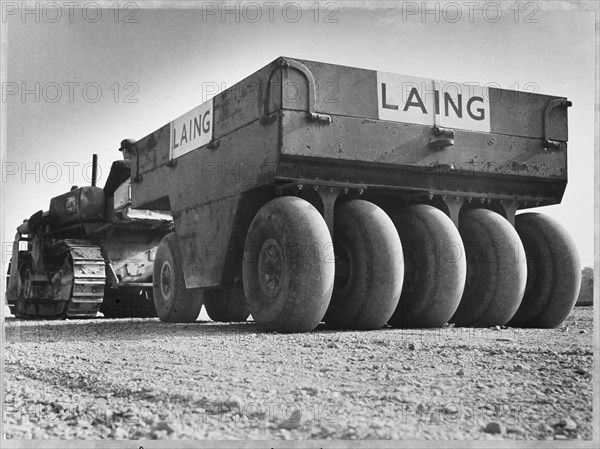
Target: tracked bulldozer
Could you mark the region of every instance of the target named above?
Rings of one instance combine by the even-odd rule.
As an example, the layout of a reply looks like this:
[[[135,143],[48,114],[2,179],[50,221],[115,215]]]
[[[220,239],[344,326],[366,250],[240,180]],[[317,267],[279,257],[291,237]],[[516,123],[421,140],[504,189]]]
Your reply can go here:
[[[173,231],[173,221],[169,213],[131,208],[131,184],[129,178],[110,193],[96,186],[97,158],[94,154],[92,186],[73,187],[70,191],[51,199],[48,211],[37,211],[19,226],[13,244],[12,257],[9,265],[6,297],[11,313],[20,318],[38,319],[93,318],[102,314],[106,317],[156,317],[152,294],[153,262],[157,247],[162,238]]]

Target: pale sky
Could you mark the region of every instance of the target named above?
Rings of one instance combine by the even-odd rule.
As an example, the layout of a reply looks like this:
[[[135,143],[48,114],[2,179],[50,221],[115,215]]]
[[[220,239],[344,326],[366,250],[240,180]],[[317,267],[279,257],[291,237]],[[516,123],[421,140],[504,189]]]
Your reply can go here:
[[[4,43],[7,50],[3,96],[7,121],[2,158],[3,231],[4,247],[13,241],[16,226],[37,210],[48,210],[50,198],[70,190],[71,184],[86,185],[84,167],[97,152],[103,173],[98,185],[103,187],[111,162],[121,156],[117,149],[122,138],[141,138],[203,102],[215,86],[228,87],[281,56],[318,61],[464,83],[475,82],[511,89],[535,89],[540,93],[566,97],[574,103],[569,110],[568,183],[562,204],[536,210],[557,218],[575,239],[584,265],[594,265],[594,12],[554,1],[549,9],[541,2],[523,2],[516,17],[515,2],[501,3],[500,18],[495,8],[469,10],[468,2],[453,2],[461,8],[461,18],[456,20],[456,9],[440,10],[439,22],[433,13],[422,16],[421,2],[388,3],[386,8],[359,8],[360,2],[310,2],[295,23],[296,8],[270,10],[263,2],[256,2],[263,15],[256,21],[256,8],[240,11],[238,22],[234,13],[205,15],[222,2],[206,2],[203,9],[138,9],[125,20],[132,10],[105,9],[97,22],[93,8],[84,11],[65,7],[57,20],[57,10],[40,10],[37,24],[35,12],[23,16],[21,11],[3,10]],[[412,5],[420,9],[413,15]]]

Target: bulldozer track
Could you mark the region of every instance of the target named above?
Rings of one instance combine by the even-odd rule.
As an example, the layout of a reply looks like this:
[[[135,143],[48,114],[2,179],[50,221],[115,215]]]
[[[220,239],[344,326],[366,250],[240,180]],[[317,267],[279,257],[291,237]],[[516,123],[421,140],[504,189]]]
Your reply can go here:
[[[64,242],[64,253],[69,252],[72,260],[73,276],[73,283],[72,292],[66,312],[66,318],[88,318],[95,317],[101,306],[104,298],[104,290],[106,278],[104,257],[102,255],[100,247],[94,244],[84,240],[65,239]]]

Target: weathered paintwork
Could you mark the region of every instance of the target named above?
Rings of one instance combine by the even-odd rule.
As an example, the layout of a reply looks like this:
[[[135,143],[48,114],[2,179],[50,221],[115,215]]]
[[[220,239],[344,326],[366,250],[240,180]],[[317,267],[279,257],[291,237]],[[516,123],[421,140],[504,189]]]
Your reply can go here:
[[[66,226],[84,222],[88,223],[93,222],[102,221],[105,214],[105,198],[102,189],[92,186],[86,186],[71,191],[58,196],[51,199],[50,203],[49,212],[50,222],[52,229],[59,229]]]
[[[172,159],[172,148],[181,134],[172,136],[170,123],[138,141],[132,188],[132,207],[167,210],[173,212],[187,288],[219,287],[239,282],[243,243],[250,221],[261,205],[276,195],[281,186],[307,183],[356,187],[362,184],[372,199],[381,204],[378,194],[398,202],[421,196],[456,197],[459,202],[471,200],[510,202],[521,208],[560,202],[566,185],[567,101],[562,98],[491,88],[485,89],[486,99],[466,92],[448,99],[443,91],[435,94],[440,115],[429,111],[415,122],[380,120],[382,114],[404,109],[417,113],[433,100],[418,106],[413,96],[401,103],[393,99],[381,80],[396,76],[375,71],[315,62],[280,58],[212,99],[211,142]],[[467,113],[484,124],[460,126]],[[460,124],[451,130],[439,128],[449,122]],[[440,139],[444,142],[436,146],[431,142]],[[440,84],[432,79],[432,89]]]

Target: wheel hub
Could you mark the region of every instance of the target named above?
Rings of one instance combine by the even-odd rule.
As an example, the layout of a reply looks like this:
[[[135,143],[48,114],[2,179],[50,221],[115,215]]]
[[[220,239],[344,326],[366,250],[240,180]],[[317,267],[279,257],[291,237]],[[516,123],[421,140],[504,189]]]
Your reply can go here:
[[[284,263],[283,251],[279,242],[272,238],[268,238],[263,244],[260,252],[258,268],[259,272],[259,280],[262,291],[269,297],[273,298],[280,292],[283,282],[284,271],[283,267]]]
[[[31,296],[32,290],[32,276],[31,272],[29,268],[26,268],[24,273],[23,288],[23,297],[28,300]]]
[[[168,261],[165,261],[161,267],[160,280],[160,285],[161,291],[163,298],[169,298],[172,291],[173,275],[171,267]]]

